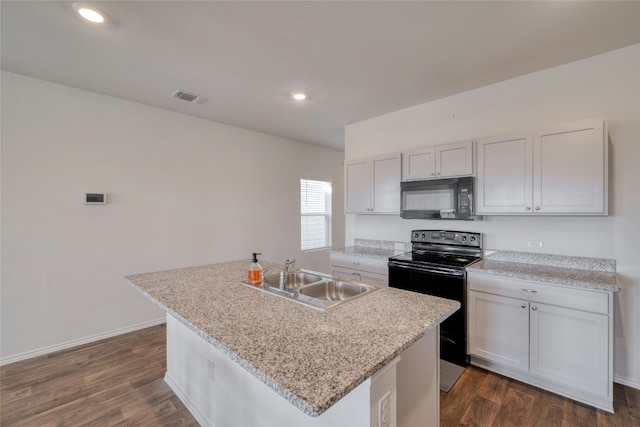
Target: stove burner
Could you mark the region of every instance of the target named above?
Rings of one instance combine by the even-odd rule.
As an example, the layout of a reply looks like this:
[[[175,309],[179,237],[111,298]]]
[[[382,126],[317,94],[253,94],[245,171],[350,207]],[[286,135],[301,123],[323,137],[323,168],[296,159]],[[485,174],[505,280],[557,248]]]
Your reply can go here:
[[[416,265],[434,265],[456,269],[463,269],[467,266],[479,260],[481,257],[463,257],[437,253],[433,253],[420,250],[422,251],[413,251],[392,257],[390,260],[402,261]]]
[[[454,269],[462,270],[469,265],[481,259],[482,252],[481,245],[481,235],[477,233],[446,231],[422,230],[414,230],[412,233],[412,251],[407,253],[390,258],[390,261],[400,261],[406,264],[418,266],[436,266]]]

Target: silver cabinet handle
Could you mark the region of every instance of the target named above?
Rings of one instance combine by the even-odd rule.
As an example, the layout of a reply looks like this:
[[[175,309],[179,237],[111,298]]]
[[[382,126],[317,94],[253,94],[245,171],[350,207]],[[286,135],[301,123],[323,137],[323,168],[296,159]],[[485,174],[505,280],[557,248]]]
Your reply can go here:
[[[540,206],[536,206],[535,209],[535,210],[539,211],[541,209]]]
[[[534,312],[535,310],[536,312],[537,308],[536,306],[532,306],[531,308]]]
[[[522,288],[521,290],[525,292],[532,293],[536,293],[539,291],[528,289]]]
[[[524,208],[528,211],[532,210],[531,209],[531,206],[527,206]]]
[[[527,306],[527,304],[523,303],[521,304],[521,308],[526,308]]]

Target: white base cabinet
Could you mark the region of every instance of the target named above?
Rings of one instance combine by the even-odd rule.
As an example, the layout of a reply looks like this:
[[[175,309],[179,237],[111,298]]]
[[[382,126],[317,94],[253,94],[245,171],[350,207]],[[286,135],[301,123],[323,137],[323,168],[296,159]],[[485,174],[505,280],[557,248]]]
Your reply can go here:
[[[528,370],[529,364],[529,320],[528,301],[520,300],[482,292],[469,291],[469,307],[468,311],[469,325],[468,333],[470,353],[488,360],[491,360],[516,369]]]
[[[607,315],[576,310],[544,304],[532,303],[530,309],[530,372],[540,377],[552,381],[570,385],[581,390],[589,391],[598,396],[608,397],[608,333],[609,319]]]
[[[613,297],[611,292],[554,286],[541,283],[468,272],[468,345],[472,364],[477,365],[607,411],[613,412],[613,319]]]
[[[345,280],[351,280],[384,287],[388,286],[388,261],[385,259],[377,259],[358,256],[351,256],[346,254],[335,252],[330,253],[330,272],[332,277]]]
[[[331,275],[333,278],[345,280],[351,280],[365,283],[377,286],[388,286],[388,275],[384,275],[360,270],[356,270],[344,268],[333,265],[331,267]]]

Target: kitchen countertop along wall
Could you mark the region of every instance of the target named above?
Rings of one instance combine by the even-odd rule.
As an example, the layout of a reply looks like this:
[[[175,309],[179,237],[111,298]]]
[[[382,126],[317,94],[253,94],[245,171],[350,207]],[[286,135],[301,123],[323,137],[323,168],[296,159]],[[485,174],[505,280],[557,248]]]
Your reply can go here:
[[[392,241],[361,239],[355,239],[353,246],[333,250],[332,252],[361,257],[386,260],[390,257],[411,251],[411,243]]]
[[[485,250],[484,259],[466,268],[470,272],[496,275],[519,279],[536,281],[556,285],[618,292],[620,288],[616,275],[616,265],[615,260],[607,259],[531,253],[526,252]]]
[[[321,414],[365,380],[385,366],[422,336],[460,308],[459,302],[392,288],[384,288],[325,311],[319,311],[241,284],[246,279],[248,262],[243,260],[174,270],[128,276],[129,283],[150,299],[305,413],[314,416]],[[262,261],[261,265],[273,273],[282,269],[282,265]]]

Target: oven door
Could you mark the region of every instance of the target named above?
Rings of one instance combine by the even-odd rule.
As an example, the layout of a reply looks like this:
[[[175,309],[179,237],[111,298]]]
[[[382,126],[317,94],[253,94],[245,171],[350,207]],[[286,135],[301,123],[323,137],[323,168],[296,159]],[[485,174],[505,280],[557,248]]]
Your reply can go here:
[[[440,329],[441,335],[440,358],[460,366],[467,366],[469,362],[466,345],[466,274],[464,270],[446,269],[434,269],[419,267],[406,263],[389,260],[389,286],[402,289],[459,301],[461,305],[461,309],[457,311],[442,323]]]

